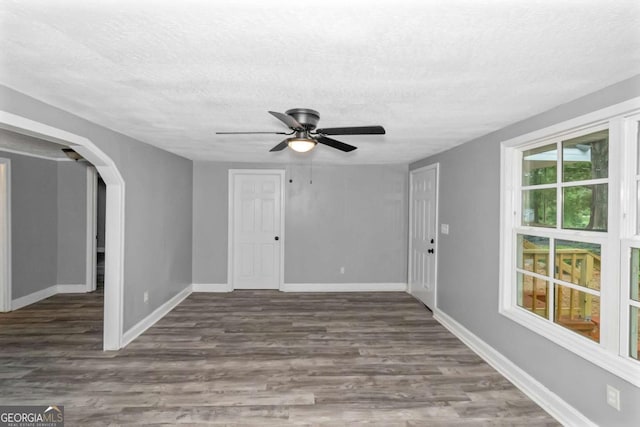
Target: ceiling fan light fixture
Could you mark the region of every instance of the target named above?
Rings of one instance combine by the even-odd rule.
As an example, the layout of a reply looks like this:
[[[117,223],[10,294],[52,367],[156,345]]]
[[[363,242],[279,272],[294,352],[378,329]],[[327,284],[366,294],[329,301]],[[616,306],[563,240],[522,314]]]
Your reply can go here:
[[[357,149],[357,147],[345,143],[329,137],[327,135],[381,135],[385,134],[385,129],[381,126],[377,125],[373,126],[352,126],[346,127],[324,128],[318,129],[314,132],[320,117],[319,113],[314,110],[302,108],[289,109],[284,113],[269,111],[270,114],[282,122],[289,128],[290,132],[258,132],[254,131],[242,132],[216,132],[216,134],[278,134],[292,136],[291,138],[286,138],[269,150],[269,152],[279,152],[288,147],[297,152],[303,153],[311,151],[318,143],[341,151],[346,153]]]
[[[307,152],[311,150],[315,147],[317,143],[315,140],[308,138],[289,138],[288,141],[288,147],[295,151],[302,153]]]

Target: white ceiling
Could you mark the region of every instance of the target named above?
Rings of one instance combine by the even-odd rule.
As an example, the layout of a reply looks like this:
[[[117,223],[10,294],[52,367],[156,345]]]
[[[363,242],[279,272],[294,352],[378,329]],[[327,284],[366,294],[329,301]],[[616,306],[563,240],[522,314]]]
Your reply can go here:
[[[380,124],[388,130],[385,136],[345,136],[336,138],[360,147],[349,155],[326,147],[314,150],[314,161],[326,163],[406,163],[423,158],[640,73],[640,3],[636,0],[488,0],[484,1],[326,0],[321,2],[238,0],[211,1],[61,0],[0,0],[0,83],[105,126],[183,156],[200,160],[278,162],[290,159],[290,152],[268,153],[283,136],[219,136],[214,131],[283,131],[287,129],[266,110],[284,111],[296,107],[314,108],[321,114],[319,127]]]

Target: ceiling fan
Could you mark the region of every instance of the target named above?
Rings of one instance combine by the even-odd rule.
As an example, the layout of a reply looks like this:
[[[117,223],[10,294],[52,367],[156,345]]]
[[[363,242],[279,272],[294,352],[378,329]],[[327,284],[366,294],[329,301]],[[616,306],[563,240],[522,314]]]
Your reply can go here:
[[[338,127],[334,128],[324,128],[316,129],[320,116],[318,112],[311,109],[301,108],[289,109],[284,113],[269,111],[269,113],[280,120],[289,127],[292,132],[216,132],[216,134],[226,135],[237,134],[273,134],[293,136],[285,139],[271,149],[271,152],[281,151],[288,147],[298,152],[306,152],[312,150],[319,143],[332,147],[345,152],[349,152],[358,148],[356,147],[328,137],[326,135],[378,135],[385,134],[385,129],[381,126]]]

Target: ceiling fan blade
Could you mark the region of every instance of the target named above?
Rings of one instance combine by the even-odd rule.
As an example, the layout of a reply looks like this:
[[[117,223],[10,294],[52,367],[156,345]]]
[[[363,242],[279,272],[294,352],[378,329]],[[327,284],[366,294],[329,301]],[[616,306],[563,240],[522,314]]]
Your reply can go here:
[[[290,128],[296,130],[303,130],[304,126],[302,125],[295,119],[291,116],[286,114],[272,111],[269,111],[269,113],[283,122]]]
[[[269,150],[271,152],[275,152],[284,150],[288,145],[288,140],[286,139],[284,140]]]
[[[228,135],[255,134],[270,134],[289,135],[293,133],[279,132],[215,132],[215,134],[220,135]]]
[[[317,129],[316,133],[320,134],[329,135],[363,135],[386,134],[385,129],[381,126],[361,126],[359,127],[343,127],[329,128]]]
[[[332,147],[345,152],[349,152],[357,149],[357,147],[323,136],[320,136],[316,138],[319,143]]]

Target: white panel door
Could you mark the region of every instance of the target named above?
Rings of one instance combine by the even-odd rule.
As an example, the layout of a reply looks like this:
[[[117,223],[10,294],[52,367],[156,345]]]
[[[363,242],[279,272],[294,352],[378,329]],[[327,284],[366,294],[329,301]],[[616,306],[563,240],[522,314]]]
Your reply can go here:
[[[410,260],[409,283],[410,292],[432,310],[436,308],[436,276],[437,260],[436,249],[437,227],[437,184],[438,172],[436,165],[412,172],[410,186],[411,221],[410,226]]]
[[[283,211],[282,206],[282,184],[284,176],[281,171],[268,172],[238,171],[231,171],[230,175],[233,190],[232,225],[233,240],[231,258],[231,283],[234,289],[279,289],[281,281],[281,251],[282,239],[281,232]]]

